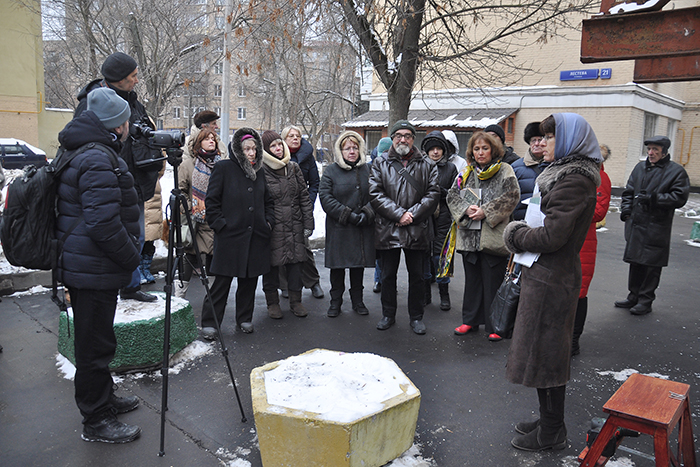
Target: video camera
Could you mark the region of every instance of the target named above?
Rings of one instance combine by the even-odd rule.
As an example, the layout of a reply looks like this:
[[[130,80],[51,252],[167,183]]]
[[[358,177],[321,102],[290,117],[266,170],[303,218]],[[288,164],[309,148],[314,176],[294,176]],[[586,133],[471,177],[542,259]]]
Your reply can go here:
[[[130,125],[130,132],[133,137],[143,136],[143,137],[147,138],[150,145],[160,148],[181,148],[185,143],[185,134],[179,130],[154,130],[144,123],[135,122]]]

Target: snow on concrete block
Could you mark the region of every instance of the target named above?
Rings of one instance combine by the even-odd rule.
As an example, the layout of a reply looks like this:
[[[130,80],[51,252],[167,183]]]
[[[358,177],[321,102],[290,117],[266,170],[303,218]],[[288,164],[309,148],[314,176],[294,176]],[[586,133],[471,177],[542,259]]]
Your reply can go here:
[[[118,300],[114,323],[114,329],[117,340],[117,347],[114,358],[110,364],[110,369],[116,373],[157,369],[162,367],[165,307],[165,293],[155,291],[158,301],[146,303],[133,300]],[[180,351],[196,339],[198,332],[192,308],[187,300],[173,297],[171,304],[170,356]],[[69,308],[69,313],[61,312],[59,318],[59,330],[58,351],[75,365],[74,340],[74,327],[72,309]]]
[[[367,353],[345,353],[315,348],[302,354],[256,368],[250,373],[254,417],[264,467],[291,466],[320,467],[379,467],[398,457],[413,445],[420,403],[420,392],[391,359]]]

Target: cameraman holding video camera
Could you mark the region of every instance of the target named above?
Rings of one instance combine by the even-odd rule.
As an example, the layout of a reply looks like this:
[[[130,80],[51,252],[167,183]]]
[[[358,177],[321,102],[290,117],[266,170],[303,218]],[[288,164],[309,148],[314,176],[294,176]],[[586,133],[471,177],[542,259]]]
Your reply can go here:
[[[78,97],[79,103],[73,117],[78,117],[87,107],[87,96],[91,91],[100,87],[105,87],[113,90],[128,103],[131,113],[129,120],[132,130],[131,135],[124,143],[119,155],[126,163],[134,179],[134,183],[138,196],[138,205],[140,209],[140,230],[139,241],[142,249],[145,235],[144,202],[154,196],[157,179],[164,163],[160,149],[148,144],[148,138],[140,131],[133,131],[134,127],[148,127],[155,130],[153,123],[149,118],[145,108],[133,90],[138,82],[138,70],[136,61],[126,53],[116,52],[106,58],[101,68],[104,79],[97,79],[92,81],[79,92]],[[141,275],[138,266],[132,275],[132,279],[128,286],[120,290],[121,299],[134,299],[140,301],[149,302],[157,300],[156,296],[145,293],[140,290]]]

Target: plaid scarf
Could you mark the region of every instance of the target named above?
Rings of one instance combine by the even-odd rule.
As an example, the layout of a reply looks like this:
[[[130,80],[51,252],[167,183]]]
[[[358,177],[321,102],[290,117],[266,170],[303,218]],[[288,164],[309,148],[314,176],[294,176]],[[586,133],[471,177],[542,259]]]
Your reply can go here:
[[[220,155],[216,154],[213,158],[205,158],[199,155],[196,157],[192,177],[191,187],[192,207],[191,211],[193,221],[202,224],[205,222],[205,216],[206,212],[205,205],[205,200],[212,168],[217,161],[221,159]]]

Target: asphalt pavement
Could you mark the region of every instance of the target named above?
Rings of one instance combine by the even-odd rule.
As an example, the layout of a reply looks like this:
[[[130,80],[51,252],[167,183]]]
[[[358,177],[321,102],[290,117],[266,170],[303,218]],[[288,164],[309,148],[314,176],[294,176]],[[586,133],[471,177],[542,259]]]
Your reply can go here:
[[[255,332],[247,335],[235,330],[232,307],[235,282],[222,328],[247,421],[243,423],[223,355],[219,349],[188,364],[179,373],[170,375],[164,456],[160,452],[160,414],[162,379],[159,372],[124,377],[119,392],[139,396],[141,407],[119,418],[142,427],[142,437],[124,446],[81,441],[81,419],[73,398],[73,383],[57,370],[58,313],[48,294],[2,297],[0,312],[0,410],[0,464],[7,467],[52,466],[262,466],[251,406],[249,374],[253,368],[316,348],[350,352],[370,352],[393,359],[421,391],[422,398],[415,440],[422,457],[432,459],[430,465],[445,467],[478,466],[579,466],[574,457],[583,449],[591,418],[604,416],[602,406],[622,384],[622,375],[631,371],[662,376],[691,385],[690,398],[694,435],[700,434],[700,324],[698,282],[700,248],[687,245],[694,219],[675,217],[670,264],[663,272],[652,314],[636,317],[612,304],[626,295],[627,265],[621,261],[624,244],[622,224],[616,213],[609,213],[606,230],[599,232],[597,268],[589,292],[589,315],[581,342],[582,353],[572,359],[572,378],[567,388],[566,412],[569,446],[561,452],[527,453],[511,448],[514,423],[536,417],[536,390],[512,384],[505,379],[505,363],[510,341],[488,342],[482,328],[478,333],[457,337],[452,330],[461,323],[462,277],[460,261],[450,288],[453,306],[449,312],[439,311],[437,286],[433,286],[433,303],[425,309],[426,336],[417,336],[411,331],[406,306],[407,284],[404,270],[399,279],[399,310],[395,327],[383,332],[374,328],[381,317],[379,295],[372,293],[372,270],[365,271],[365,301],[371,315],[362,317],[351,312],[347,291],[341,317],[327,318],[329,275],[323,264],[323,249],[315,252],[326,297],[317,300],[305,289],[302,299],[310,314],[306,319],[293,316],[283,298],[283,320],[271,320],[266,316],[264,295],[259,284],[254,318]],[[654,466],[652,437],[626,439],[622,445],[643,454],[618,451],[617,465]],[[188,293],[198,322],[203,294],[202,284],[192,282]],[[162,291],[163,280],[147,288]]]

